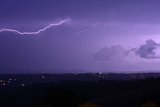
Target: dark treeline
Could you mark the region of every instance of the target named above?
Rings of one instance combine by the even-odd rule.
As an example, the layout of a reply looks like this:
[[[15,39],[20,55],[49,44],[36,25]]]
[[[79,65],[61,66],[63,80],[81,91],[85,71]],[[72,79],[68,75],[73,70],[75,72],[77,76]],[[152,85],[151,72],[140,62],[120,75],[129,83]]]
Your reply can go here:
[[[140,80],[130,80],[126,81],[120,80],[114,80],[86,81],[80,81],[74,80],[54,82],[54,83],[50,82],[44,83],[37,83],[29,85],[27,85],[23,87],[15,86],[17,87],[1,87],[0,90],[0,107],[159,107],[160,105],[160,79],[146,78],[148,79]]]

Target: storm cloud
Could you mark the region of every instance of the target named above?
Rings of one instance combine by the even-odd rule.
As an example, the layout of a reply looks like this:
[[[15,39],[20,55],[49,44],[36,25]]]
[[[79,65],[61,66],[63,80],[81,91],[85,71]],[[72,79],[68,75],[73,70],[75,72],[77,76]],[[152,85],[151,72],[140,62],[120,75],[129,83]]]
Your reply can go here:
[[[96,53],[95,52],[94,58],[95,60],[100,61],[105,61],[109,62],[118,61],[125,59],[128,55],[132,53],[140,58],[149,59],[153,59],[160,58],[160,43],[157,43],[151,39],[147,40],[144,42],[146,43],[141,45],[137,48],[128,49],[128,50],[119,45],[114,45],[110,47],[105,47],[101,49]]]
[[[136,52],[137,55],[142,58],[151,59],[156,58],[160,58],[160,43],[157,43],[151,39],[148,40],[144,43],[146,44],[141,45],[137,51]]]

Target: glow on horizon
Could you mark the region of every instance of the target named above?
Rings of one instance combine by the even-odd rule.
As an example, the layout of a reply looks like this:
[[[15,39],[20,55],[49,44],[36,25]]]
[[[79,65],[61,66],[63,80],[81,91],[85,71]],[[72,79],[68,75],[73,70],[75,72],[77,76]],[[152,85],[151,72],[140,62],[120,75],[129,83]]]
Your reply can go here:
[[[42,32],[43,32],[51,27],[56,26],[58,26],[64,23],[65,22],[70,20],[71,19],[67,19],[63,20],[57,23],[53,23],[37,31],[33,32],[22,32],[18,30],[14,29],[2,29],[1,28],[0,33],[3,32],[11,32],[16,33],[22,35],[36,35]]]

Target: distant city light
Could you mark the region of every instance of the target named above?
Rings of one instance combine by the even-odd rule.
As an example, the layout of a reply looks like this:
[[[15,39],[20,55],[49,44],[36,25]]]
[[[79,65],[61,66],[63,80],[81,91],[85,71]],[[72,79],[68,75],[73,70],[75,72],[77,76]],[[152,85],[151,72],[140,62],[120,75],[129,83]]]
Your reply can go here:
[[[43,79],[46,77],[42,76]]]
[[[23,87],[26,85],[23,83],[20,85]]]

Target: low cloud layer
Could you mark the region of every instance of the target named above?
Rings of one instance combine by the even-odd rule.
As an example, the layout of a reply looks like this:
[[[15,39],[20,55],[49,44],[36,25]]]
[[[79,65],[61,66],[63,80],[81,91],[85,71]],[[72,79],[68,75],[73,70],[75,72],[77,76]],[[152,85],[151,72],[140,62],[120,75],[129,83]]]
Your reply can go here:
[[[105,61],[109,62],[122,60],[126,58],[128,55],[132,53],[136,55],[137,57],[147,59],[153,59],[160,58],[160,43],[157,43],[151,39],[148,40],[147,41],[146,39],[145,44],[142,45],[137,48],[133,48],[129,50],[127,50],[121,46],[119,45],[115,45],[110,47],[106,47],[101,49],[96,53],[95,52],[94,58],[95,60],[100,61]]]

